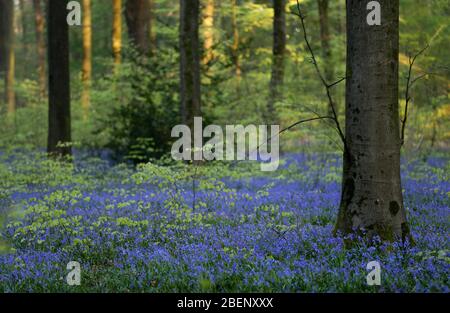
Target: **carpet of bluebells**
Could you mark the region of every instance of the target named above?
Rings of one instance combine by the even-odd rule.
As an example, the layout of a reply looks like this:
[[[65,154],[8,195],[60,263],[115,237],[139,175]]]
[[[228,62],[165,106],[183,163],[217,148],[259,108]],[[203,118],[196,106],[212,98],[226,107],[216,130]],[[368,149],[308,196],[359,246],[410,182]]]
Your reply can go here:
[[[415,158],[402,160],[404,200],[415,243],[367,243],[364,239],[352,238],[353,245],[345,247],[343,238],[332,236],[339,202],[341,161],[340,156],[332,154],[302,154],[286,156],[278,170],[272,173],[260,172],[258,164],[248,163],[230,165],[220,164],[197,166],[182,164],[169,165],[149,163],[136,167],[124,164],[114,164],[106,158],[95,157],[80,153],[72,162],[55,162],[36,152],[0,152],[0,260],[0,292],[449,292],[450,256],[449,232],[450,228],[450,157],[436,154],[426,160]],[[81,286],[69,286],[66,281],[67,265],[71,260],[81,263]],[[381,286],[367,286],[367,263],[375,260],[381,263]]]

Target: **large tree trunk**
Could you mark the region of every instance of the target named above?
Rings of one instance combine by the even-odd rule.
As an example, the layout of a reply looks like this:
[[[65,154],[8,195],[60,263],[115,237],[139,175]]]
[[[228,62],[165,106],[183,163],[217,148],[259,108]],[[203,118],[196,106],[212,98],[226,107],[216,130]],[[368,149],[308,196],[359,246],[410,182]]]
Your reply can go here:
[[[69,143],[71,139],[70,95],[69,53],[69,42],[68,25],[66,19],[67,12],[66,8],[67,4],[67,0],[50,0],[48,3],[48,60],[49,85],[49,116],[48,145],[47,149],[50,154],[55,155],[67,155],[71,153],[71,147],[66,145],[62,146],[58,144]]]
[[[150,47],[149,41],[150,37],[149,35],[150,15],[150,4],[148,0],[127,0],[126,5],[126,24],[127,22],[129,40],[133,43],[139,52],[144,55],[148,54]]]
[[[42,11],[41,4],[41,0],[33,0],[34,13],[35,17],[36,37],[36,41],[38,56],[38,76],[40,95],[41,99],[45,98],[46,90],[46,77],[45,64],[46,60],[45,53],[46,53],[45,49],[44,28],[45,28],[44,23],[44,17]]]
[[[330,26],[328,14],[329,0],[317,0],[318,4],[320,25],[320,37],[321,41],[322,53],[324,68],[324,77],[328,84],[332,83],[334,79],[334,63],[332,59],[332,51],[330,43],[331,36],[330,31]],[[328,109],[329,116],[333,115],[331,106]],[[336,104],[335,102],[335,109],[337,112]]]
[[[92,73],[92,29],[91,6],[91,0],[83,0],[82,4],[83,12],[83,29],[82,33],[83,41],[83,50],[82,73],[82,89],[81,102],[83,113],[83,118],[86,120],[89,114],[90,102],[90,92]]]
[[[274,6],[273,33],[273,44],[272,67],[270,85],[270,92],[267,110],[265,119],[267,123],[277,122],[278,119],[274,104],[282,98],[282,89],[284,78],[284,65],[286,45],[286,14],[285,12],[286,0],[274,0],[273,4]]]
[[[189,0],[191,1],[180,0],[180,30],[179,34],[180,56],[180,71],[181,111],[183,123],[189,126],[193,129],[194,116],[201,116],[200,72],[199,33],[199,11],[200,9],[199,0]]]
[[[336,230],[345,233],[367,231],[368,238],[378,234],[383,240],[410,239],[410,233],[403,204],[400,171],[400,155],[398,87],[399,23],[399,0],[380,0],[381,8],[382,26],[369,26],[366,21],[367,11],[365,1],[347,0],[347,39],[346,122],[346,150],[344,155],[342,195]]]
[[[214,13],[215,5],[214,0],[207,0],[206,4],[204,8],[203,16],[203,29],[204,29],[203,33],[204,41],[203,46],[204,50],[203,61],[202,59],[203,64],[207,64],[213,60],[214,56],[213,50],[214,38]]]
[[[113,0],[113,22],[112,43],[112,47],[114,62],[115,66],[121,64],[121,58],[122,36],[122,0]]]

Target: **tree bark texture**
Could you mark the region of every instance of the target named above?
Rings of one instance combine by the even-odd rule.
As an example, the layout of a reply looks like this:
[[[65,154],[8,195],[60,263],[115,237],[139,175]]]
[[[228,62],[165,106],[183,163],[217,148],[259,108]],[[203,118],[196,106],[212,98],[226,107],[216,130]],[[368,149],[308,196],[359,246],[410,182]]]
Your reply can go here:
[[[15,101],[14,84],[15,80],[14,76],[15,72],[14,33],[14,0],[2,0],[0,3],[0,73],[3,72],[5,85],[4,94],[4,98],[7,113],[14,113],[15,109]]]
[[[150,36],[149,32],[150,26],[150,5],[149,0],[127,0],[125,12],[126,16],[126,24],[127,24],[129,40],[134,44],[140,54],[146,55],[149,53],[150,45]]]
[[[275,107],[275,103],[282,98],[282,88],[284,80],[284,68],[286,44],[286,14],[285,12],[286,0],[274,0],[273,3],[274,7],[273,30],[273,43],[272,66],[270,85],[270,92],[267,110],[265,119],[269,123],[277,121],[277,115]]]
[[[92,74],[92,28],[91,5],[91,0],[82,0],[83,16],[83,29],[82,33],[83,49],[82,72],[82,89],[81,102],[83,114],[83,118],[85,119],[89,116],[90,102],[90,93]]]
[[[336,229],[345,234],[355,232],[366,231],[367,236],[379,235],[383,240],[394,241],[392,240],[411,238],[403,203],[400,173],[400,148],[398,99],[399,11],[399,0],[385,0],[379,1],[381,5],[381,26],[369,26],[366,21],[367,11],[367,1],[347,0],[347,39],[346,122],[346,142],[347,148],[344,154],[342,194]]]
[[[69,42],[68,25],[66,20],[67,12],[66,8],[67,4],[67,0],[50,0],[47,7],[48,11],[48,70],[49,78],[48,82],[49,90],[49,115],[48,144],[47,150],[49,154],[62,156],[71,154],[71,149],[69,145],[60,146],[60,144],[69,143],[71,138],[70,90],[69,57]]]
[[[179,34],[180,56],[180,78],[181,100],[181,111],[183,123],[193,128],[194,116],[201,116],[200,74],[199,23],[199,11],[200,9],[199,0],[189,0],[191,1],[180,0],[180,30]]]

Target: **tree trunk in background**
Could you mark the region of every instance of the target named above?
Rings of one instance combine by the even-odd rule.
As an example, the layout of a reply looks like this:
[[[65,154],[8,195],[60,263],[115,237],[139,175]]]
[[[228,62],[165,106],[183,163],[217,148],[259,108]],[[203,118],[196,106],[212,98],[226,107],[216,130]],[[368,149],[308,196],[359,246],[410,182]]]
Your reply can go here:
[[[1,1],[0,2],[0,76],[4,74],[6,67],[5,57],[6,53],[7,32],[5,28],[5,14],[6,12],[5,7],[5,3]]]
[[[14,87],[15,77],[14,79],[15,71],[15,64],[14,39],[15,35],[14,30],[14,0],[2,0],[0,6],[0,68],[0,72],[4,71],[5,90],[4,97],[6,105],[6,109],[8,113],[15,113],[15,98]]]
[[[155,10],[155,0],[148,0],[149,2],[149,20],[150,18],[149,24],[150,44],[150,51],[152,55],[156,54],[157,47],[156,36],[156,22],[155,24],[156,19]]]
[[[66,20],[67,12],[66,8],[67,0],[61,0],[55,1],[48,1],[48,60],[49,86],[49,117],[48,140],[48,145],[47,149],[49,154],[60,156],[71,154],[71,150],[70,146],[59,146],[58,143],[67,143],[71,141],[70,92],[69,53],[69,40],[68,25]]]
[[[344,42],[346,42],[345,39],[345,33],[346,25],[345,16],[343,16],[345,12],[345,1],[347,0],[338,0],[336,4],[337,8],[336,7],[337,13],[337,17],[336,15],[337,21],[337,32],[344,35]]]
[[[40,95],[41,99],[45,98],[46,90],[46,76],[45,65],[46,59],[45,54],[46,52],[44,34],[45,29],[44,22],[44,17],[42,11],[41,4],[41,0],[33,0],[34,12],[35,17],[36,37],[36,41],[38,56],[38,76]]]
[[[144,55],[148,55],[150,46],[149,41],[150,8],[148,0],[127,0],[126,5],[126,24],[127,22],[129,40],[134,44],[140,54]]]
[[[214,0],[207,0],[206,4],[204,8],[203,17],[203,26],[204,31],[203,33],[204,41],[203,48],[204,46],[203,64],[207,64],[213,60],[214,56],[213,50],[214,38],[214,13],[215,5]]]
[[[231,48],[232,54],[232,58],[235,70],[235,76],[236,74],[238,89],[239,87],[241,76],[241,68],[239,56],[239,32],[237,20],[237,0],[232,0],[232,23],[233,39],[233,43]]]
[[[20,16],[21,20],[22,36],[22,43],[25,51],[25,55],[28,51],[28,45],[26,39],[27,33],[28,35],[28,30],[26,18],[26,5],[27,7],[25,0],[19,0]]]
[[[342,193],[336,229],[344,234],[366,230],[369,238],[373,235],[378,235],[384,240],[391,240],[411,238],[403,203],[400,170],[400,153],[398,89],[399,21],[399,0],[380,0],[382,22],[382,26],[369,26],[366,21],[367,11],[365,1],[347,0],[347,70],[346,91],[346,151],[344,155]]]
[[[320,36],[321,40],[322,54],[324,69],[324,77],[328,84],[332,83],[334,80],[334,63],[332,59],[332,50],[330,44],[331,37],[330,32],[330,24],[328,14],[329,0],[317,0],[318,4],[320,25]],[[331,117],[333,115],[332,108],[328,106],[328,112]],[[337,112],[336,104],[335,102],[335,109]]]
[[[112,43],[112,47],[114,62],[116,66],[121,64],[121,58],[122,36],[122,0],[113,0],[113,24]]]
[[[273,45],[272,66],[269,95],[269,98],[265,120],[269,124],[278,122],[278,119],[275,107],[275,103],[282,98],[282,89],[284,78],[284,65],[286,45],[286,16],[285,12],[286,0],[274,0],[273,3],[274,7],[273,30]]]
[[[82,5],[83,15],[82,13],[83,21],[83,29],[82,33],[83,41],[83,50],[82,73],[82,84],[83,86],[82,91],[81,102],[83,113],[83,118],[86,120],[89,114],[90,102],[90,92],[92,73],[92,28],[91,5],[91,0],[83,0]]]
[[[189,0],[191,1],[180,0],[180,29],[179,33],[180,59],[180,81],[181,113],[183,123],[193,129],[194,116],[201,116],[200,72],[199,19],[199,13],[200,9],[199,0]]]
[[[12,34],[10,46],[8,53],[7,67],[6,76],[5,87],[6,93],[7,113],[14,113],[16,104],[15,103],[15,90],[14,92],[15,84],[15,61],[14,38],[14,34]]]

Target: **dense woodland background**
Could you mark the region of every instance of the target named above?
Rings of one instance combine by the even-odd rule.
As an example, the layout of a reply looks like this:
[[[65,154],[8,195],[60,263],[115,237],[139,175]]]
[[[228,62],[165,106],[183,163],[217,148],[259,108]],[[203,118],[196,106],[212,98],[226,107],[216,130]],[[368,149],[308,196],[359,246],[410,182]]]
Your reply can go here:
[[[449,0],[379,0],[382,25],[367,25],[367,1],[351,0],[243,0],[80,0],[81,26],[68,26],[66,0],[0,0],[0,292],[429,292],[449,292],[450,246],[449,235],[450,161]],[[170,158],[171,128],[180,123],[192,126],[193,117],[201,115],[205,124],[278,124],[285,129],[280,138],[282,158],[277,171],[262,172],[257,162],[176,162]],[[382,270],[380,286],[368,284],[367,263],[378,261]],[[70,261],[78,261],[82,272],[80,285],[70,283]]]
[[[328,112],[328,104],[320,81],[316,75],[303,39],[298,17],[289,12],[296,10],[296,1],[200,1],[199,12],[190,12],[195,7],[186,0],[187,14],[198,14],[198,25],[186,25],[198,29],[198,52],[201,61],[199,77],[180,76],[180,31],[186,30],[180,19],[180,2],[176,0],[108,1],[85,1],[81,1],[83,26],[69,26],[70,83],[72,143],[76,148],[110,148],[118,158],[126,157],[144,161],[151,157],[159,157],[170,150],[170,128],[183,121],[183,100],[180,94],[180,81],[198,80],[201,86],[201,103],[196,104],[208,123],[225,124],[260,124],[277,121],[285,127],[300,119],[311,116],[311,110],[321,113]],[[402,0],[400,15],[400,103],[403,107],[409,58],[428,44],[430,48],[418,58],[413,69],[415,77],[426,75],[411,90],[412,101],[406,133],[406,150],[428,153],[430,149],[448,147],[450,108],[448,98],[449,3],[445,0]],[[0,56],[2,67],[0,86],[1,100],[0,147],[46,147],[48,123],[47,76],[47,28],[45,0],[14,0],[13,20],[2,11],[3,32],[8,29],[7,22],[12,24],[10,53],[3,49]],[[345,77],[346,40],[345,35],[345,1],[301,1],[311,42],[320,66],[329,82]],[[338,150],[339,143],[334,130],[321,121],[284,133],[281,142],[283,151]],[[345,83],[333,88],[339,118],[343,119]],[[196,39],[184,36],[188,43]],[[278,19],[272,18],[278,9]],[[10,1],[2,0],[3,6]]]

